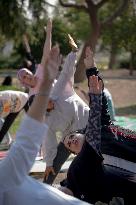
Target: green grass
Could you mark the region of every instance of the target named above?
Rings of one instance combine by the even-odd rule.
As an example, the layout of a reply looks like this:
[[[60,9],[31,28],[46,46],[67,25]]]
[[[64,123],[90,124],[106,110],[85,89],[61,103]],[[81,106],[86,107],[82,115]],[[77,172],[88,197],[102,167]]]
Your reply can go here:
[[[122,116],[133,117],[131,118],[136,118],[136,105],[133,105],[129,106],[121,108],[116,108],[116,115]]]
[[[19,114],[13,123],[9,130],[10,133],[13,138],[15,138],[16,134],[16,132],[18,129],[20,125],[23,115],[24,112],[23,111],[19,113]]]
[[[16,86],[0,86],[0,91],[10,90],[23,91],[21,89]]]

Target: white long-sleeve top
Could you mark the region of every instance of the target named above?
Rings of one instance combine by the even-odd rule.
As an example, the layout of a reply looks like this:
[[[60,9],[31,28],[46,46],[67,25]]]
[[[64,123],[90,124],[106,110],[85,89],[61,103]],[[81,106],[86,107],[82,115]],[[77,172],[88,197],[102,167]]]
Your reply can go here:
[[[64,194],[52,187],[46,184],[42,184],[28,175],[29,171],[33,164],[37,153],[40,147],[43,138],[46,134],[48,128],[45,123],[41,123],[37,121],[26,115],[17,134],[16,141],[12,146],[6,158],[0,162],[0,205],[31,205],[29,204],[35,205],[39,204],[40,205],[50,205],[48,204],[55,205],[68,204],[75,205],[80,204],[78,205],[83,205],[88,204],[71,197]]]
[[[55,109],[49,113],[49,115],[47,119],[47,123],[49,128],[47,136],[44,142],[43,141],[43,146],[44,160],[46,161],[46,165],[48,166],[52,166],[53,165],[53,161],[57,153],[57,147],[58,145],[56,133],[58,132],[62,134],[62,138],[71,132],[76,130],[79,129],[85,128],[85,127],[87,123],[89,112],[89,108],[87,104],[78,96],[74,90],[74,76],[76,68],[75,69],[76,57],[76,53],[72,52],[67,56],[62,71],[51,93],[51,98],[56,100],[54,101],[55,105]]]
[[[71,96],[75,93],[73,86],[74,84],[74,76],[76,69],[75,65],[76,63],[76,53],[74,52],[72,52],[67,55],[69,56],[67,56],[62,70],[57,81],[54,86],[51,92],[50,98],[51,96],[51,98],[57,100],[55,99],[61,98],[65,99]]]

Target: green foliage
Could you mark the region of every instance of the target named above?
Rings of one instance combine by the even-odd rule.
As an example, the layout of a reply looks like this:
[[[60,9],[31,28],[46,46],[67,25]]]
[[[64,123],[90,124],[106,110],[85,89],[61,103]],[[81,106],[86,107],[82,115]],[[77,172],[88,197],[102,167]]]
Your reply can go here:
[[[117,55],[117,53],[119,54],[127,52],[131,53],[132,57],[136,55],[136,34],[135,36],[136,30],[136,16],[134,16],[132,6],[130,5],[125,12],[116,19],[112,25],[102,31],[102,33],[101,37],[103,41],[103,44],[105,48],[110,48],[111,44],[112,46],[112,51],[114,51]],[[136,67],[136,58],[132,58],[134,59],[132,61],[129,57],[129,59],[123,59],[122,58],[122,62],[119,63],[125,65],[126,60],[127,60],[127,67],[130,65],[130,59],[132,63],[132,65],[135,69]],[[105,10],[105,14],[107,14],[108,13],[106,9]]]
[[[100,21],[102,22],[109,18],[110,15],[111,17],[111,13],[112,13],[116,10],[118,5],[121,5],[119,4],[123,1],[121,0],[109,0],[111,1],[107,1],[107,3],[103,4],[103,6],[99,9],[98,16]]]
[[[20,35],[22,35],[26,29],[27,26],[30,21],[28,16],[27,14],[26,5],[26,1],[24,0],[19,1],[17,0],[1,0],[0,3],[0,34],[4,35],[8,38],[15,38],[13,39],[20,37]],[[37,21],[44,18],[47,14],[46,10],[48,7],[46,6],[45,8],[46,2],[45,0],[28,0],[28,4],[29,14],[30,14],[35,18],[31,19],[31,21],[35,20]]]
[[[118,49],[123,48],[127,51],[136,50],[136,45],[135,47],[136,41],[136,34],[135,36],[136,30],[136,25],[135,16],[132,15],[132,8],[130,8],[125,12],[118,18],[116,20],[111,27],[108,28],[103,31],[102,36],[104,44],[105,45],[109,45],[114,42],[114,43]]]
[[[46,35],[44,31],[44,26],[46,26],[47,22],[47,18],[37,21],[39,22],[34,22],[30,25],[27,28],[26,32],[28,36],[29,40],[29,42],[32,54],[38,63],[41,61],[42,54],[43,50],[43,46],[45,41]],[[53,46],[55,43],[59,43],[61,52],[64,56],[65,55],[69,52],[70,48],[68,42],[67,34],[70,33],[71,33],[69,28],[66,24],[62,22],[62,19],[56,18],[54,18],[53,23],[53,33],[52,31]],[[13,56],[19,55],[18,56],[18,58],[16,62],[15,61],[16,66],[20,61],[20,65],[21,63],[25,57],[25,50],[22,43],[21,38],[20,41],[16,42],[14,49],[14,53]]]
[[[77,38],[78,39],[82,40],[86,40],[90,34],[91,28],[90,24],[89,15],[87,13],[80,11],[77,12],[77,10],[73,8],[71,8],[64,13],[64,17],[67,21],[68,23],[69,21],[70,26],[72,29],[73,33]]]
[[[25,25],[25,18],[23,14],[26,12],[24,10],[20,3],[16,0],[1,0],[0,3],[0,33],[4,35],[8,38],[11,38],[9,37],[14,36],[19,35],[19,34],[22,30]]]
[[[71,34],[71,30],[69,26],[69,25],[64,22],[63,22],[61,18],[54,18],[53,23],[53,32],[52,34],[53,44],[58,43],[59,43],[60,47],[60,50],[63,55],[66,55],[71,49],[68,42],[68,38],[67,36],[69,32],[73,37],[75,37]]]
[[[6,41],[11,38],[15,40],[14,50],[10,58],[5,58],[0,55],[0,68],[17,68],[21,64],[25,57],[25,50],[22,44],[22,34],[27,33],[29,38],[30,45],[33,55],[39,64],[42,54],[42,50],[45,38],[45,35],[43,27],[45,26],[48,18],[47,11],[48,7],[45,0],[28,0],[28,5],[29,13],[32,15],[33,19],[28,19],[25,8],[25,0],[17,1],[19,0],[0,0],[0,16],[1,14],[0,23],[0,50],[2,50]],[[78,39],[77,45],[80,45],[84,41],[90,37],[91,31],[91,25],[89,16],[87,12],[83,12],[74,8],[63,8],[58,6],[58,10],[60,11],[59,15],[54,16],[53,25],[53,45],[57,42],[59,43],[62,54],[66,55],[70,50],[70,48],[68,44],[67,35],[69,32],[75,40]],[[136,53],[136,34],[136,23],[135,18],[132,14],[132,8],[130,7],[123,15],[117,18],[113,25],[108,28],[102,31],[102,38],[104,46],[107,47],[113,43],[116,45],[116,49],[120,52],[122,48],[130,52]],[[120,4],[121,0],[110,0],[105,3],[99,10],[98,16],[100,21],[101,22],[111,15],[110,14],[116,10],[116,6]],[[74,3],[84,3],[84,0],[78,0]]]
[[[42,17],[40,16],[45,16],[45,13],[47,16],[47,12],[45,8],[46,8],[45,5],[45,0],[29,0],[29,9],[31,12],[33,17],[37,19],[40,19]]]
[[[0,69],[12,69],[10,68],[15,69],[17,68],[19,63],[20,57],[19,55],[12,55],[9,57],[0,56]]]
[[[0,91],[8,90],[12,90],[21,91],[21,88],[19,88],[15,86],[2,86],[1,84],[0,89]]]
[[[23,112],[19,113],[19,114],[13,123],[9,130],[10,133],[13,138],[14,139],[16,135],[16,133],[19,127],[22,120],[23,114]]]

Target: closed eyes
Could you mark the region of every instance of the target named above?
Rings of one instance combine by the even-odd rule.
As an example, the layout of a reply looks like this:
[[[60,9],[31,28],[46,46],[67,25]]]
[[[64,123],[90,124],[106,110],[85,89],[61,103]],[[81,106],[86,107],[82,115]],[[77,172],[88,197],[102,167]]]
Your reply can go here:
[[[73,133],[72,135],[69,136],[69,140],[67,144],[69,148],[71,145],[71,141],[74,137]]]

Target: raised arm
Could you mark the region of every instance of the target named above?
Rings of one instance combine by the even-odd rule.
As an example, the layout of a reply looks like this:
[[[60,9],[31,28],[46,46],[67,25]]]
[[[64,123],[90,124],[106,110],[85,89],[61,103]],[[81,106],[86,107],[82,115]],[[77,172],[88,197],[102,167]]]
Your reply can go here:
[[[28,39],[26,34],[24,34],[23,37],[23,42],[25,49],[27,53],[31,53],[30,45],[29,44]]]
[[[84,62],[86,69],[86,73],[88,80],[88,87],[89,85],[89,77],[93,75],[98,76],[98,79],[103,81],[98,69],[97,68],[95,61],[93,52],[92,52],[90,47],[87,47],[86,49]],[[109,125],[111,122],[110,115],[108,107],[107,99],[105,94],[106,93],[102,92],[102,107],[101,120],[101,124],[103,128],[105,125]],[[104,88],[104,83],[103,85],[103,90]]]
[[[91,76],[89,79],[89,93],[91,104],[89,114],[88,122],[86,132],[86,140],[93,148],[98,154],[100,153],[101,139],[101,114],[102,98],[101,94],[102,90],[102,81],[99,81],[97,76]]]
[[[31,49],[29,43],[28,38],[26,34],[24,34],[23,37],[23,42],[26,52],[26,57],[28,62],[27,62],[28,64],[30,60],[31,65],[27,67],[30,71],[34,74],[36,70],[36,61],[34,57],[31,52]]]
[[[89,90],[90,104],[90,109],[88,122],[86,132],[86,141],[92,146],[95,151],[99,154],[100,150],[101,140],[101,118],[102,100],[102,94],[103,83],[99,78],[97,75],[98,74],[94,58],[93,53],[89,47],[86,50],[84,62],[86,69],[90,71],[87,74]]]
[[[33,164],[38,151],[39,151],[43,138],[45,135],[47,131],[47,127],[44,122],[45,115],[47,107],[50,90],[53,81],[56,76],[50,75],[50,69],[52,73],[53,69],[56,74],[58,69],[56,65],[58,59],[59,51],[57,47],[56,47],[51,50],[51,52],[49,56],[48,65],[46,61],[46,63],[44,68],[43,77],[39,90],[39,93],[36,95],[32,104],[20,127],[19,131],[17,133],[16,141],[12,146],[9,152],[7,157],[0,163],[0,180],[3,191],[11,188],[23,182],[24,181],[24,177],[27,175]]]
[[[62,70],[56,83],[52,91],[52,96],[55,97],[66,93],[70,93],[70,95],[73,91],[74,80],[74,76],[76,69],[76,65],[75,67],[76,62],[76,58],[77,56],[76,51],[77,53],[78,48],[72,37],[68,34],[69,43],[72,49],[72,52],[69,53],[66,58]]]
[[[41,58],[41,63],[44,67],[45,64],[51,49],[52,43],[52,21],[50,18],[47,23],[47,27],[44,28],[46,33],[46,37],[43,49],[42,60]]]

